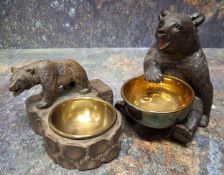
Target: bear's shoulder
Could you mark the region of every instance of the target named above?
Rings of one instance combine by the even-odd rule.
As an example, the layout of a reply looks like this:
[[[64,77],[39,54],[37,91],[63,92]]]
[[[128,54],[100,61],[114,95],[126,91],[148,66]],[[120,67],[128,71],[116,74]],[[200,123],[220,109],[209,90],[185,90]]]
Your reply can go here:
[[[27,66],[27,67],[40,68],[45,69],[43,68],[51,67],[57,64],[56,63],[55,61],[47,60],[38,60],[40,61],[36,61],[28,65]]]

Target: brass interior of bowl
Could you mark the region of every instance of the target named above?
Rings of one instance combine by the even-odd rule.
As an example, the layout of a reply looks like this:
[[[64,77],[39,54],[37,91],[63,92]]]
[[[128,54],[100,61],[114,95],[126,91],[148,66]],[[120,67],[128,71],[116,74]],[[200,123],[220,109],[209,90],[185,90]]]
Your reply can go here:
[[[190,105],[194,98],[194,92],[192,88],[188,84],[181,80],[174,77],[168,76],[164,76],[164,81],[158,84],[149,82],[145,80],[143,76],[139,76],[141,77],[134,78],[130,80],[123,85],[121,94],[125,101],[130,105],[140,110],[150,112],[174,112],[182,109]]]
[[[112,127],[116,120],[117,114],[116,116],[116,111],[111,104],[108,103],[97,98],[85,97],[77,98],[66,101],[56,106],[51,112],[49,118],[49,123],[51,128],[58,134],[62,136],[67,138],[78,139],[83,139],[95,137],[105,132]]]

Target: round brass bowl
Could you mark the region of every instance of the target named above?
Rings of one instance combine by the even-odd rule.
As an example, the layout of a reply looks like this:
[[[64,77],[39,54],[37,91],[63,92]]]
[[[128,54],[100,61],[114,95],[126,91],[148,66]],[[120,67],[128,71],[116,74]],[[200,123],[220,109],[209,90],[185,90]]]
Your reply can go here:
[[[82,97],[78,98],[74,98],[63,102],[55,106],[52,110],[49,115],[49,124],[52,130],[58,134],[64,137],[74,139],[83,139],[92,138],[102,134],[109,130],[114,124],[117,118],[117,114],[115,108],[109,103],[97,98],[89,97]]]
[[[156,84],[145,80],[143,76],[133,78],[129,80],[123,85],[121,90],[121,94],[123,98],[126,103],[126,109],[129,114],[134,120],[140,124],[148,127],[161,129],[162,128],[166,128],[174,124],[177,119],[183,119],[186,115],[190,108],[193,102],[194,98],[194,92],[192,88],[185,82],[177,78],[171,76],[165,75],[164,80],[160,83]]]

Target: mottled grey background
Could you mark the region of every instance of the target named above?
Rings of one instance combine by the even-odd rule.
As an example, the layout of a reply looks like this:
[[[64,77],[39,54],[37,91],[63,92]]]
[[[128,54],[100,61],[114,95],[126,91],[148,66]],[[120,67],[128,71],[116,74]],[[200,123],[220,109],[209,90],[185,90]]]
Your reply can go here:
[[[0,48],[31,48],[76,47],[149,47],[154,39],[154,33],[157,23],[157,18],[158,12],[162,9],[166,9],[175,12],[180,12],[191,13],[197,11],[203,11],[207,17],[206,21],[200,29],[200,34],[203,47],[224,47],[224,0],[35,0],[0,0]]]

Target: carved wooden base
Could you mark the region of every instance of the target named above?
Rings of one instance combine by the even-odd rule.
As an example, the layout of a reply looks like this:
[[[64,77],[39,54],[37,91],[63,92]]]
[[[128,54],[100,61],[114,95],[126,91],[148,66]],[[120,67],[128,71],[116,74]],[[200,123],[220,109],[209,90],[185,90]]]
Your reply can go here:
[[[46,109],[41,110],[35,107],[37,103],[40,98],[40,95],[34,95],[27,99],[26,104],[26,108],[28,117],[32,128],[36,134],[43,136],[47,153],[52,158],[54,162],[60,165],[65,168],[72,169],[76,168],[80,170],[84,170],[91,169],[99,167],[103,163],[108,162],[112,160],[118,156],[120,149],[119,139],[121,132],[121,128],[122,118],[119,112],[117,112],[118,116],[116,122],[110,130],[103,134],[97,137],[89,139],[81,140],[77,140],[69,139],[62,137],[57,134],[49,127],[48,120],[48,115],[52,108],[61,102],[68,99],[77,97],[82,96],[95,97],[99,97],[104,100],[112,103],[113,95],[112,90],[105,84],[99,80],[93,80],[91,82],[93,89],[91,92],[84,95],[80,95],[78,88],[65,92],[58,93],[56,100],[52,106]]]
[[[116,122],[114,126],[107,132],[97,137],[89,139],[81,140],[74,140],[65,138],[58,135],[49,128],[49,125],[44,126],[44,136],[46,150],[48,154],[54,161],[60,165],[65,168],[72,169],[76,168],[80,170],[86,170],[96,168],[100,166],[103,163],[109,162],[118,156],[120,150],[119,139],[121,132],[121,123],[122,119],[120,114],[118,111],[118,117]],[[48,118],[44,116],[44,123],[46,124]]]
[[[110,87],[98,79],[97,79],[89,81],[91,82],[92,88],[91,92],[87,93],[88,94],[82,95],[80,94],[80,90],[79,88],[75,88],[67,91],[59,91],[57,94],[56,99],[53,105],[50,107],[46,109],[41,109],[36,108],[36,104],[37,104],[41,97],[40,95],[36,95],[29,97],[26,101],[26,111],[29,119],[30,125],[33,130],[36,134],[41,135],[43,134],[42,123],[41,124],[42,116],[43,116],[55,106],[65,100],[72,98],[83,96],[94,97],[98,97],[102,99],[111,103],[112,105],[113,101],[113,93]]]

